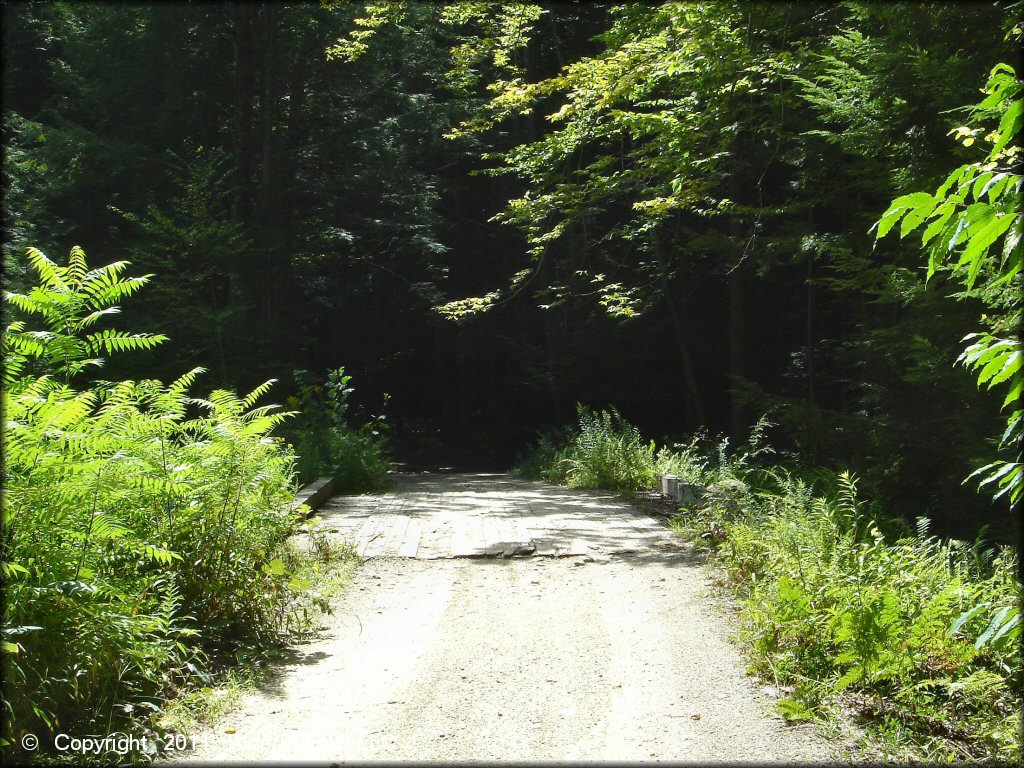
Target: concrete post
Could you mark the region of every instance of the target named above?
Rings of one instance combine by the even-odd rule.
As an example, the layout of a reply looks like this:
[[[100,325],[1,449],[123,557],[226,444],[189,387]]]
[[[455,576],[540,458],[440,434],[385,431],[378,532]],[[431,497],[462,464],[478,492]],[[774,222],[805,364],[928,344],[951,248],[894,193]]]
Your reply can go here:
[[[672,495],[670,485],[671,481],[679,479],[676,476],[669,474],[658,475],[661,493],[664,495]]]

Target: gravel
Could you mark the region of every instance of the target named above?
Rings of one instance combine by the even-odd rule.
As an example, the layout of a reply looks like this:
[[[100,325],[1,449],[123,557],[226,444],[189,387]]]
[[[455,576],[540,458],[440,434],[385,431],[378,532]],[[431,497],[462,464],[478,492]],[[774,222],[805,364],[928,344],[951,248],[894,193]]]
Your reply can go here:
[[[838,747],[828,742],[813,725],[787,726],[774,710],[777,691],[747,676],[741,652],[729,640],[736,628],[733,614],[710,596],[708,572],[691,548],[618,557],[419,560],[374,558],[363,565],[318,639],[296,647],[274,676],[214,726],[198,733],[190,761],[334,763],[371,760],[458,761],[511,761],[825,762],[840,759]]]

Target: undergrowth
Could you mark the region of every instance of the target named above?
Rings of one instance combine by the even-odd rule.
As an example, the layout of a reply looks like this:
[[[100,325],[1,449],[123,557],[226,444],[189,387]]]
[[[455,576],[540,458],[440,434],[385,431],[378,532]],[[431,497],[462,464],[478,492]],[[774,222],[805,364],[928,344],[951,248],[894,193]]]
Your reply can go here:
[[[390,486],[391,463],[387,456],[387,420],[383,413],[373,416],[357,427],[351,425],[349,397],[354,390],[350,385],[351,377],[341,368],[329,371],[324,381],[317,380],[308,372],[300,369],[293,372],[299,395],[288,399],[288,404],[298,410],[297,416],[284,430],[285,436],[294,442],[297,458],[296,468],[300,484],[307,484],[322,476],[334,477],[336,493],[352,494],[387,490]]]
[[[299,528],[296,534],[306,534],[289,540],[280,553],[285,566],[306,589],[295,594],[290,611],[292,618],[291,637],[301,637],[316,631],[323,616],[332,612],[330,600],[343,592],[352,580],[359,557],[351,545],[333,546],[321,528],[320,519],[314,516]],[[166,704],[156,726],[160,732],[190,737],[203,727],[212,726],[223,716],[236,708],[244,696],[275,673],[273,663],[283,653],[276,645],[260,649],[244,649],[234,657],[213,666],[199,683]]]
[[[928,521],[921,518],[915,530],[858,495],[855,476],[818,469],[803,473],[767,462],[772,450],[763,443],[766,420],[759,421],[748,443],[732,451],[727,442],[697,438],[686,444],[658,449],[613,411],[593,413],[581,408],[578,429],[546,438],[519,468],[523,474],[553,482],[621,490],[653,488],[657,474],[669,472],[701,487],[699,501],[681,508],[671,524],[678,532],[712,551],[742,603],[743,633],[755,671],[784,694],[777,704],[786,721],[854,719],[864,727],[866,749],[879,757],[944,762],[994,761],[1020,764],[1022,694],[1020,631],[1021,586],[1015,549],[938,538],[928,534]]]
[[[518,467],[521,473],[554,483],[564,484],[571,488],[607,488],[623,492],[635,491],[652,485],[656,477],[653,459],[654,445],[643,441],[638,430],[624,421],[615,409],[593,412],[581,405],[577,407],[579,425],[570,435],[564,432],[542,435],[535,451]]]
[[[155,346],[164,338],[102,328],[118,311],[117,303],[145,286],[145,277],[126,278],[124,261],[91,270],[77,247],[64,267],[31,248],[28,259],[39,283],[26,294],[5,293],[5,299],[25,316],[3,330],[3,515],[0,548],[4,586],[2,653],[4,679],[2,744],[5,759],[28,759],[18,744],[27,733],[39,737],[38,760],[52,759],[55,733],[156,735],[165,702],[208,684],[211,662],[260,657],[309,624],[311,613],[326,606],[314,586],[323,581],[322,564],[343,555],[316,544],[310,557],[285,542],[305,517],[290,506],[295,492],[295,452],[272,431],[289,416],[273,405],[256,405],[272,386],[270,381],[243,397],[222,389],[201,398],[188,395],[202,369],[191,370],[169,385],[153,380],[108,382],[86,378],[110,354]],[[133,754],[125,759],[146,760],[153,755]]]

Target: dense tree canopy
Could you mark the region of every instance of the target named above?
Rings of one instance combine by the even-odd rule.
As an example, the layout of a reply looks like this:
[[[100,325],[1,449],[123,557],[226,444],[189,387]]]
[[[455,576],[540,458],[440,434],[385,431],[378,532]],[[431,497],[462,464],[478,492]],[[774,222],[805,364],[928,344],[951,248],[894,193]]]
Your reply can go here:
[[[968,116],[995,66],[1015,60],[1020,6],[1008,3],[520,3],[128,4],[25,2],[4,5],[4,262],[9,290],[25,288],[25,247],[57,255],[80,243],[96,260],[128,258],[141,273],[157,275],[146,301],[125,309],[131,327],[169,336],[159,359],[136,356],[130,363],[162,377],[203,365],[215,383],[247,388],[267,378],[343,367],[355,377],[354,406],[375,413],[388,393],[396,457],[410,461],[506,466],[537,430],[572,420],[575,403],[613,404],[647,432],[671,438],[701,429],[740,437],[767,411],[775,444],[805,463],[854,468],[904,516],[928,515],[951,530],[972,532],[986,522],[1005,529],[1008,505],[961,483],[972,470],[1013,457],[996,449],[1007,412],[956,363],[966,334],[986,330],[1020,349],[1010,297],[1019,293],[1021,276],[964,286],[957,271],[932,270],[918,239],[876,238],[870,228],[899,196],[937,188],[955,167],[986,161],[993,115]],[[995,171],[1011,179],[998,190],[1010,200],[1019,182],[1019,155],[1009,155]]]

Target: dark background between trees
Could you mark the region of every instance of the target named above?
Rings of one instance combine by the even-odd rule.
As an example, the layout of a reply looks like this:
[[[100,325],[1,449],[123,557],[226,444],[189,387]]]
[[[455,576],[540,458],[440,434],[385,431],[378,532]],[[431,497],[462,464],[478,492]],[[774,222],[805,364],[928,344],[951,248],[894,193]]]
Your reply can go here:
[[[924,259],[912,241],[874,244],[869,228],[896,194],[932,187],[970,152],[949,138],[993,65],[1016,57],[1003,35],[1014,12],[1003,3],[765,3],[740,7],[750,54],[785,51],[800,59],[808,81],[845,65],[858,78],[813,92],[790,81],[720,119],[704,112],[708,144],[737,135],[719,182],[738,203],[761,212],[709,220],[681,214],[660,227],[656,262],[666,267],[652,279],[649,255],[601,240],[624,216],[613,204],[594,204],[534,266],[531,279],[490,311],[452,322],[433,309],[449,300],[485,294],[531,263],[522,230],[491,219],[529,186],[517,177],[477,174],[499,163],[484,156],[545,137],[558,101],[486,131],[449,141],[442,135],[475,112],[487,96],[482,84],[453,89],[446,78],[454,32],[437,19],[439,5],[415,5],[404,23],[381,29],[366,54],[353,61],[326,58],[325,49],[349,33],[362,7],[242,3],[155,4],[22,2],[3,5],[4,258],[7,287],[24,285],[20,254],[31,244],[58,260],[79,243],[95,265],[127,257],[134,273],[156,275],[143,300],[127,305],[121,326],[170,335],[159,355],[136,354],[108,375],[172,377],[198,364],[208,368],[207,383],[246,389],[270,377],[279,378],[278,399],[288,395],[296,367],[319,373],[342,364],[353,377],[356,405],[376,413],[386,392],[394,457],[411,465],[505,470],[539,430],[573,420],[575,404],[614,405],[649,436],[672,441],[700,429],[741,439],[760,414],[771,410],[773,444],[805,463],[854,468],[896,514],[930,516],[941,530],[970,536],[985,522],[1009,536],[1009,513],[960,481],[990,457],[1001,426],[997,406],[955,362],[963,335],[977,329],[981,306],[948,298],[955,289],[939,280],[924,286]],[[562,65],[601,52],[611,4],[553,3],[519,56],[527,82],[555,75]],[[611,269],[643,285],[643,312],[632,318],[613,317],[591,296],[593,275]],[[836,43],[850,29],[868,42],[853,48]],[[578,156],[580,166],[600,156],[595,148]]]

